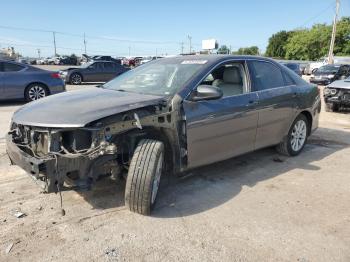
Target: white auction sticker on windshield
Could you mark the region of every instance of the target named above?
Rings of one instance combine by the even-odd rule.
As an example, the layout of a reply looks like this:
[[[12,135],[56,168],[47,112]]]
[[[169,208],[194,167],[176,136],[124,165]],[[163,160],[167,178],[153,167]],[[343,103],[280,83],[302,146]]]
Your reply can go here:
[[[180,63],[182,64],[203,64],[207,63],[207,60],[185,60]]]

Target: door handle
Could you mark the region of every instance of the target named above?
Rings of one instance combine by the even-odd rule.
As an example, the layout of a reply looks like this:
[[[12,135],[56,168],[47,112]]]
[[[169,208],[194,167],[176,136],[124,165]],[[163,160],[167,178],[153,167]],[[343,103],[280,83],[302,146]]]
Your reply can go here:
[[[295,91],[292,96],[294,98],[296,98],[298,95]]]

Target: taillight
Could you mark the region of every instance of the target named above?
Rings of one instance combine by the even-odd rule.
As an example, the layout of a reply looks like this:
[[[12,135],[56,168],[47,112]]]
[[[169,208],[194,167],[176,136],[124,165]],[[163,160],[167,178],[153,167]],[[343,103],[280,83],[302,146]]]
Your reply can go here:
[[[52,73],[51,76],[53,78],[60,78],[60,77],[59,73]]]

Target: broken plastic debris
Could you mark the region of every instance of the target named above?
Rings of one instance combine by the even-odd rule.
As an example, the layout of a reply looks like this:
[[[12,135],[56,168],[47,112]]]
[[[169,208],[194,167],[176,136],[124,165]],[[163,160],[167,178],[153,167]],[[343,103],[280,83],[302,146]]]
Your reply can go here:
[[[14,243],[10,243],[7,247],[5,251],[7,255],[10,251],[11,251],[13,246],[14,246]]]
[[[13,211],[12,209],[10,213],[14,216],[18,218],[21,218],[26,216],[26,214],[22,212],[18,209],[14,209]]]

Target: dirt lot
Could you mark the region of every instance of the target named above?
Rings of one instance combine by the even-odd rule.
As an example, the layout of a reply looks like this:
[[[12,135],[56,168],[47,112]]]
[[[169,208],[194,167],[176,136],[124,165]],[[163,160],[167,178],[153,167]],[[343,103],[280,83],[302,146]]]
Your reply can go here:
[[[72,191],[63,192],[63,200],[66,216],[60,216],[59,195],[40,193],[40,189],[21,169],[10,165],[5,153],[4,137],[12,114],[22,103],[7,103],[0,106],[0,261],[276,261],[350,261],[350,114],[321,112],[320,127],[310,139],[302,154],[294,158],[279,157],[272,148],[266,149],[193,171],[193,175],[172,184],[165,182],[158,198],[158,202],[152,217],[144,217],[127,211],[123,204],[124,183],[118,184],[112,181],[100,181],[92,192],[79,193]],[[12,215],[13,209],[19,209],[27,215],[19,219]]]

